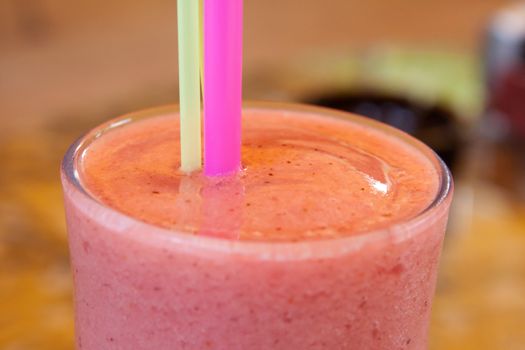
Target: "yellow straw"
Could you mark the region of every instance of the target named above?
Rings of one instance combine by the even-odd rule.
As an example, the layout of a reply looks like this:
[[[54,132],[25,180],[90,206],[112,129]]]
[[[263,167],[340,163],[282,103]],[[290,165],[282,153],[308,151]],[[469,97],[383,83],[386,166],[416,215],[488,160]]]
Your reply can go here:
[[[203,9],[203,0],[199,0],[199,27],[200,31],[199,35],[200,47],[200,68],[201,76],[200,74],[201,80],[201,92],[203,100],[204,98],[204,30]]]
[[[194,0],[178,0],[178,28],[179,50],[179,79],[180,101],[180,133],[181,155],[181,170],[185,172],[191,172],[200,169],[202,164],[201,137],[201,112],[200,75],[201,47],[200,14],[199,3]]]

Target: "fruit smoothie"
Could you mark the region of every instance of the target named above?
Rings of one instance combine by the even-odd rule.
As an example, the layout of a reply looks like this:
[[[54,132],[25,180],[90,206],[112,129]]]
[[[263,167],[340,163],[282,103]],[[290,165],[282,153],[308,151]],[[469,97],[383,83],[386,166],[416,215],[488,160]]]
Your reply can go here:
[[[324,109],[289,105],[259,105],[243,110],[242,170],[230,177],[208,178],[199,173],[187,174],[180,173],[179,122],[175,108],[162,108],[125,116],[94,129],[70,149],[63,163],[62,174],[75,292],[77,349],[90,350],[117,349],[204,349],[243,350],[272,349],[295,350],[322,349],[425,349],[436,275],[451,197],[451,178],[441,161],[424,145],[395,129],[360,117]]]

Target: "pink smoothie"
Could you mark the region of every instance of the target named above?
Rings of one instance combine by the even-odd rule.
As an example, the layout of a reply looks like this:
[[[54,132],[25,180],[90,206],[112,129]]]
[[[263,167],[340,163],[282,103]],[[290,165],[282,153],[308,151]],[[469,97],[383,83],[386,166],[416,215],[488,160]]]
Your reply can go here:
[[[75,288],[77,348],[89,349],[425,349],[429,315],[450,198],[442,189],[448,178],[435,156],[422,145],[403,134],[370,121],[318,109],[290,109],[247,108],[243,117],[243,170],[235,177],[210,179],[198,174],[186,175],[179,172],[178,115],[165,109],[146,112],[150,117],[87,135],[92,139],[75,152],[69,166],[77,169],[72,182],[64,172],[63,177]]]

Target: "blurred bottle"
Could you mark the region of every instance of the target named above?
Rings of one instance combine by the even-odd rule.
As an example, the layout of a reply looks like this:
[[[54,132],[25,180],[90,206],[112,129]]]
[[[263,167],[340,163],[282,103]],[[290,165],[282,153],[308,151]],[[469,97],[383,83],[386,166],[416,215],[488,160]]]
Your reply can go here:
[[[490,23],[486,41],[486,72],[489,97],[488,114],[489,118],[500,118],[499,122],[506,126],[505,131],[515,137],[525,138],[525,2],[520,2],[499,12]]]
[[[520,199],[525,199],[525,2],[518,2],[498,12],[490,22],[485,39],[485,58],[487,94],[487,107],[475,145],[475,176],[501,186],[513,194],[518,195]]]

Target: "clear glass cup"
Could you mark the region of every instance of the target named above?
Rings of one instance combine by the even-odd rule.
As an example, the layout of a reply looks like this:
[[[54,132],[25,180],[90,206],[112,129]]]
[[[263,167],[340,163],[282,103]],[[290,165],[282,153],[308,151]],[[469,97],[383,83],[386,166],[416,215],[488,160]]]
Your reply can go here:
[[[435,287],[439,259],[453,191],[452,178],[444,163],[425,145],[404,133],[380,123],[350,114],[322,108],[290,104],[256,103],[244,107],[274,111],[290,111],[350,120],[398,138],[416,148],[432,162],[439,176],[440,188],[433,202],[416,216],[387,228],[356,236],[300,242],[263,242],[235,241],[212,237],[191,235],[151,225],[112,209],[91,196],[79,180],[81,157],[92,142],[115,128],[121,128],[135,121],[177,111],[173,105],[130,114],[105,123],[89,132],[72,145],[65,156],[61,170],[74,283],[77,349],[89,350],[114,349],[287,349],[426,349],[430,313]]]

